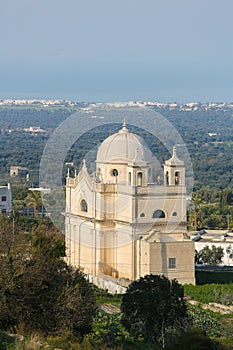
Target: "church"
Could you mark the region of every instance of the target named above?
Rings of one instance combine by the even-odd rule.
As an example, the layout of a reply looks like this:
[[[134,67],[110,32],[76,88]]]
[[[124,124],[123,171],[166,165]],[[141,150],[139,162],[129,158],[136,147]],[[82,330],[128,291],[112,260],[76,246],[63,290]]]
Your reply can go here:
[[[158,162],[143,139],[135,133],[130,132],[124,121],[122,128],[118,132],[107,137],[99,146],[96,159],[96,170],[93,175],[88,173],[85,160],[79,173],[71,177],[68,170],[66,181],[66,202],[65,225],[67,262],[74,266],[83,268],[84,272],[92,276],[102,276],[132,281],[147,274],[162,274],[171,279],[176,278],[181,284],[190,283],[195,284],[194,257],[194,244],[187,236],[185,169],[184,162],[178,158],[175,145],[171,159],[165,161],[162,172],[162,176],[158,175]]]

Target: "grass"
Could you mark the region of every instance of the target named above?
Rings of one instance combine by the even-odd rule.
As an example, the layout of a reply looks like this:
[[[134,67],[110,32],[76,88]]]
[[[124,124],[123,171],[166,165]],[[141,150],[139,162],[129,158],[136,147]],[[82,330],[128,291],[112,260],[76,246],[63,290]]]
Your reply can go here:
[[[104,296],[98,296],[97,299],[97,303],[98,305],[103,304],[113,304],[119,307],[120,307],[122,300],[122,296],[120,295],[110,296],[112,295],[108,295]]]
[[[226,305],[232,305],[233,303],[233,283],[229,283],[231,284],[217,284],[195,285],[197,286],[191,285],[184,285],[184,290],[186,295],[187,295],[193,299],[202,303],[207,303],[214,302]]]

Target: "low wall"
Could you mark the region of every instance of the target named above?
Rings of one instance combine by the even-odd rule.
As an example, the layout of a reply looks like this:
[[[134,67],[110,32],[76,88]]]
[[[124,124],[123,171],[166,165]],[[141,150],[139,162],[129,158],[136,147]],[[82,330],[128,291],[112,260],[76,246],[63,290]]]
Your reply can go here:
[[[103,277],[89,275],[87,276],[89,281],[89,282],[93,283],[100,288],[106,290],[111,294],[123,294],[126,292],[127,288],[123,286],[122,286],[116,282],[112,281],[113,280],[108,279],[108,277],[103,278]]]

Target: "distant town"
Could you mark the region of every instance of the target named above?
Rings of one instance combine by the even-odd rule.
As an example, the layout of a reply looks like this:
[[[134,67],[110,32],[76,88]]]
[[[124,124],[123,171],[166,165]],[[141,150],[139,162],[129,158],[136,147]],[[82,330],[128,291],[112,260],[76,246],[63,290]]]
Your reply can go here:
[[[31,107],[35,106],[48,107],[74,107],[95,106],[104,104],[104,105],[112,107],[132,107],[136,106],[141,107],[155,107],[163,109],[167,108],[170,110],[174,110],[174,109],[186,111],[197,111],[198,109],[202,109],[209,110],[214,109],[231,108],[233,111],[233,103],[221,102],[212,102],[208,103],[200,102],[178,103],[174,102],[162,103],[163,102],[141,101],[113,102],[104,103],[100,102],[81,102],[67,100],[57,99],[2,99],[0,102],[0,106],[24,106]]]

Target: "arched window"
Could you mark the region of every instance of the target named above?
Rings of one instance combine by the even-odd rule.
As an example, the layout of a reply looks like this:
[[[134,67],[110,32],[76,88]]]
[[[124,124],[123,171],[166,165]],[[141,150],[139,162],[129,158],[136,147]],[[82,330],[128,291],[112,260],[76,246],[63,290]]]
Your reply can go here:
[[[173,216],[177,216],[177,212],[173,212],[172,215]]]
[[[180,179],[180,174],[177,170],[177,172],[175,172],[175,185],[179,185]]]
[[[145,217],[145,213],[141,213],[140,216],[141,217]]]
[[[112,169],[111,171],[111,175],[115,177],[119,176],[118,175],[118,170],[116,169]]]
[[[141,187],[142,185],[142,172],[138,172],[137,175],[137,186]]]
[[[167,170],[166,175],[166,185],[169,185],[169,174]]]
[[[80,208],[82,212],[87,212],[88,210],[87,202],[83,199],[82,199],[80,204]]]
[[[154,211],[154,212],[152,216],[152,218],[165,218],[165,212],[162,210],[158,210]]]

